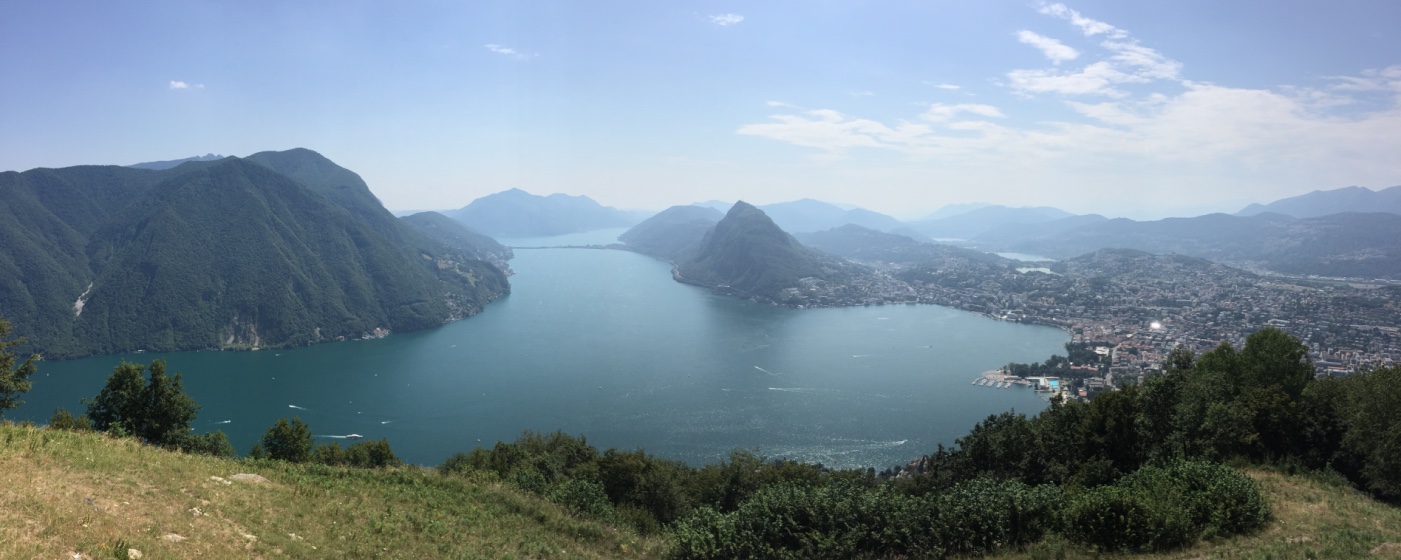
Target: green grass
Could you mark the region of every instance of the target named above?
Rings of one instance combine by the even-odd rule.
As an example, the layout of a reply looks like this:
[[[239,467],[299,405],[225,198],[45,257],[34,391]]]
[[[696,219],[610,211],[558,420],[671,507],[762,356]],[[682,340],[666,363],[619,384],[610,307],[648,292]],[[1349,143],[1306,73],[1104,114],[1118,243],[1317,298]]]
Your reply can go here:
[[[1349,487],[1345,481],[1315,476],[1287,475],[1271,471],[1249,469],[1245,472],[1261,484],[1273,514],[1273,520],[1262,530],[1252,534],[1204,542],[1188,549],[1166,553],[1139,555],[1102,554],[1052,538],[1021,551],[1007,553],[992,557],[998,559],[1060,559],[1133,558],[1146,560],[1193,559],[1213,558],[1251,560],[1401,558],[1401,509],[1375,500]]]
[[[665,540],[640,537],[633,531],[577,517],[541,499],[497,482],[440,475],[431,470],[414,467],[376,471],[280,463],[230,460],[180,454],[94,434],[32,428],[0,424],[0,558],[126,558],[127,548],[141,550],[144,558],[575,558],[658,557],[664,555]],[[269,479],[264,484],[228,480],[237,473],[253,473]]]
[[[0,424],[0,558],[126,558],[126,549],[139,549],[145,558],[650,558],[663,557],[669,545],[664,537],[640,537],[632,530],[581,518],[535,496],[489,478],[464,478],[415,467],[375,471],[184,455],[100,435]],[[1401,558],[1401,509],[1371,499],[1337,480],[1252,469],[1247,473],[1262,484],[1275,517],[1265,529],[1250,535],[1204,542],[1186,550],[1152,555],[1106,555],[1053,537],[1030,547],[993,556],[997,559],[1179,558],[1308,559]],[[254,473],[269,480],[263,484],[228,480],[236,473]]]

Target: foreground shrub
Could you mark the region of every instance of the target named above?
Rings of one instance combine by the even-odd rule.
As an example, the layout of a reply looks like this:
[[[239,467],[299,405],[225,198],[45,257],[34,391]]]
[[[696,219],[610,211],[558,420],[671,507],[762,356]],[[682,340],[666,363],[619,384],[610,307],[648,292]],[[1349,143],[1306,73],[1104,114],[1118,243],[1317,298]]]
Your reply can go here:
[[[561,505],[586,516],[605,521],[617,523],[619,515],[600,484],[578,479],[569,479],[550,490],[545,496],[548,501]]]
[[[708,507],[699,508],[673,526],[676,556],[682,558],[752,557],[765,558],[840,558],[901,555],[923,557],[942,555],[937,532],[930,530],[931,511],[927,500],[895,494],[883,488],[874,490],[851,484],[835,484],[823,487],[812,487],[785,484],[762,489],[732,513],[722,514]]]
[[[211,433],[192,435],[183,438],[179,444],[179,449],[186,453],[208,455],[218,457],[231,458],[237,456],[237,452],[225,434],[221,431],[216,431]]]
[[[85,415],[73,416],[70,412],[63,408],[57,408],[49,421],[49,427],[52,429],[57,429],[73,431],[91,431],[94,429],[92,423]]]
[[[1066,535],[1074,541],[1108,550],[1166,550],[1187,546],[1201,539],[1227,536],[1244,533],[1260,528],[1269,520],[1270,513],[1257,483],[1245,475],[1219,464],[1183,461],[1164,467],[1145,467],[1125,477],[1113,485],[1096,488],[1076,497],[1068,507],[1065,515]]]
[[[937,497],[937,528],[948,552],[957,554],[987,552],[1012,545],[1026,544],[1038,540],[1047,532],[1056,529],[1058,524],[1057,509],[1062,497],[1060,488],[1052,485],[1029,486],[1017,480],[1003,481],[981,478],[956,486]]]

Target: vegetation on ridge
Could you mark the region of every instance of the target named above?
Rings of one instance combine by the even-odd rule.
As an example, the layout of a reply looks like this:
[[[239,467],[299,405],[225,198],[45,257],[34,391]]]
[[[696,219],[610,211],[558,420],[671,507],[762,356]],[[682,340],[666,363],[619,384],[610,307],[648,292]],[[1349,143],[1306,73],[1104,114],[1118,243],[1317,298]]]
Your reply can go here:
[[[387,213],[357,175],[306,149],[184,164],[162,171],[92,166],[0,173],[0,258],[0,310],[29,336],[24,348],[58,359],[98,353],[289,346],[429,327],[472,314],[509,290],[504,274],[491,264],[469,257],[462,249],[428,237]]]
[[[1013,551],[1054,551],[1058,557],[1090,551],[1166,551],[1268,529],[1278,520],[1257,479],[1213,461],[1256,462],[1284,469],[1336,474],[1381,498],[1400,499],[1401,431],[1401,366],[1338,379],[1314,380],[1304,345],[1281,331],[1267,328],[1252,335],[1239,351],[1226,344],[1198,357],[1182,350],[1169,358],[1164,376],[1100,395],[1087,403],[1057,402],[1034,418],[1010,413],[991,416],[955,444],[896,471],[838,470],[735,452],[729,461],[697,468],[634,451],[600,450],[566,434],[526,434],[516,441],[453,456],[432,474],[401,466],[384,441],[313,448],[309,429],[298,419],[278,421],[241,466],[311,476],[307,483],[325,489],[348,477],[401,493],[399,483],[469,492],[469,487],[501,481],[608,528],[669,536],[669,545],[653,539],[650,551],[680,558],[940,557]],[[141,366],[122,363],[89,409],[91,425],[157,445],[209,453],[184,443],[196,406],[156,361],[144,387]],[[447,552],[438,532],[454,522],[436,516],[454,497],[439,496],[413,522],[414,538]],[[1389,535],[1379,521],[1364,536],[1336,540],[1337,549],[1295,547],[1311,554],[1384,546]],[[187,537],[158,526],[145,529],[148,544],[158,537],[176,543]],[[66,436],[33,436],[22,431],[30,453]],[[54,427],[85,424],[56,413]],[[212,475],[210,488],[235,484],[220,475]],[[306,534],[288,533],[292,543],[307,540]],[[340,471],[331,464],[374,468]],[[6,445],[15,438],[14,428],[6,427]],[[301,471],[290,470],[295,464],[316,465]],[[195,518],[209,510],[192,505]]]

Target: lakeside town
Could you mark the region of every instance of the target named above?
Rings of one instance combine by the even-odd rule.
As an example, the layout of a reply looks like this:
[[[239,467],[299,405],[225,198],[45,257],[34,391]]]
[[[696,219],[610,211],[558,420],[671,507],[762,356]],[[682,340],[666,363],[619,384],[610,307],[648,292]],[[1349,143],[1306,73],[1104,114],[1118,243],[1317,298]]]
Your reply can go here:
[[[1239,348],[1249,334],[1269,326],[1282,330],[1304,341],[1320,375],[1346,375],[1401,362],[1401,285],[1361,279],[1297,278],[1264,275],[1191,257],[1116,250],[1104,250],[1065,261],[1021,267],[1010,267],[972,258],[953,257],[914,265],[871,262],[877,273],[858,278],[849,285],[831,286],[809,278],[781,304],[815,306],[912,303],[935,304],[980,313],[996,319],[1053,326],[1071,333],[1071,342],[1098,351],[1092,363],[1070,363],[1084,376],[1064,389],[1078,392],[1066,396],[1090,396],[1098,389],[1136,380],[1161,369],[1164,358],[1179,345],[1199,354],[1227,342]]]

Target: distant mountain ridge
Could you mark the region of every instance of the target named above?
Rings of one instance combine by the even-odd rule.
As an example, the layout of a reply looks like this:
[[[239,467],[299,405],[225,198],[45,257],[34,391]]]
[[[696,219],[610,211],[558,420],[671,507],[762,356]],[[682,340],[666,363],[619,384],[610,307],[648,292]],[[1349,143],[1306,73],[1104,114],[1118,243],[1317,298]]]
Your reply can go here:
[[[1007,249],[1062,258],[1068,258],[1105,248],[1134,249],[1158,254],[1177,253],[1230,264],[1252,265],[1287,274],[1401,279],[1401,214],[1376,213],[1346,213],[1299,219],[1271,212],[1247,217],[1219,214],[1141,222],[1121,218],[1083,225],[1048,236],[1011,243]]]
[[[1330,190],[1316,190],[1307,194],[1283,199],[1267,204],[1251,204],[1234,215],[1241,216],[1253,216],[1265,213],[1276,213],[1298,218],[1310,218],[1348,212],[1366,213],[1379,212],[1401,214],[1401,186],[1394,186],[1377,192],[1363,187],[1352,186]]]
[[[464,224],[472,229],[493,237],[517,237],[550,236],[608,228],[628,227],[642,220],[637,214],[602,205],[588,197],[559,194],[544,196],[536,195],[514,188],[476,199],[463,208],[442,213]]]
[[[194,162],[162,170],[109,166],[87,166],[0,173],[0,263],[0,312],[29,338],[28,348],[56,358],[123,352],[293,346],[393,331],[421,329],[470,315],[509,290],[504,274],[492,265],[417,232],[386,211],[358,176],[307,149]]]
[[[1022,207],[1016,208],[997,205],[976,207],[966,212],[951,215],[942,218],[921,220],[910,224],[916,231],[933,239],[969,239],[1005,227],[1042,223],[1071,217],[1075,215],[1054,207]]]
[[[203,156],[195,156],[173,160],[145,162],[130,165],[126,167],[141,169],[160,170],[169,169],[180,165],[187,162],[198,162],[213,161],[225,158],[225,156],[210,153]]]
[[[946,245],[919,241],[903,235],[882,232],[852,224],[820,232],[794,234],[796,238],[806,245],[840,257],[865,262],[877,262],[903,265],[918,264],[955,258],[1004,266],[1009,266],[1012,261],[988,253]]]
[[[879,231],[890,231],[908,227],[905,223],[884,214],[861,208],[843,208],[833,204],[811,199],[802,199],[795,201],[771,204],[758,207],[786,232],[795,233],[815,232],[852,224]]]
[[[706,235],[726,215],[720,211],[710,207],[692,206],[673,206],[647,219],[620,235],[618,239],[634,251],[668,261],[675,262],[689,256]]]

